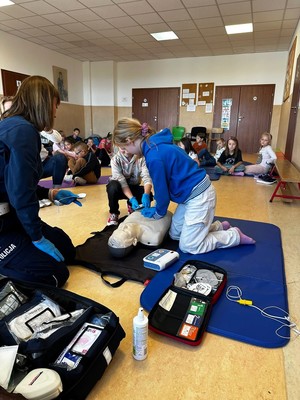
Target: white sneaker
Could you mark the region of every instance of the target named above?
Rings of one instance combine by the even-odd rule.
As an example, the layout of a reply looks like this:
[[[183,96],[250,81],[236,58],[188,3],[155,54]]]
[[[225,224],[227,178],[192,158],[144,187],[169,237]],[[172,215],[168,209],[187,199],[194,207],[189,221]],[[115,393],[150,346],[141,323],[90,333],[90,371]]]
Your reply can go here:
[[[40,208],[47,207],[47,206],[51,206],[52,204],[52,202],[48,199],[41,199],[43,200],[39,200],[39,204]]]
[[[65,175],[64,180],[66,182],[71,182],[73,179],[73,175]]]

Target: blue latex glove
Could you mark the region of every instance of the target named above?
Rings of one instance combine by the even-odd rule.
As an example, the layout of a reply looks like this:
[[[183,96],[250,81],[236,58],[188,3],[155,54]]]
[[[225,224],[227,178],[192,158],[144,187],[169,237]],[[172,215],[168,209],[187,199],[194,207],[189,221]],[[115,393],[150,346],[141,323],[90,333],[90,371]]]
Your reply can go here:
[[[150,218],[152,218],[156,212],[156,207],[151,207],[149,208],[145,208],[141,210],[141,214],[145,217]]]
[[[64,257],[63,256],[60,252],[54,245],[54,244],[47,239],[43,236],[40,241],[34,241],[32,242],[38,249],[51,256],[56,260],[60,262],[60,261],[64,261]]]
[[[145,208],[149,208],[151,203],[150,196],[149,194],[144,193],[142,197],[142,203]]]
[[[136,198],[134,197],[132,197],[129,201],[131,205],[133,210],[138,210],[136,209],[140,208],[139,204]]]
[[[82,206],[81,202],[77,200],[78,198],[78,196],[70,191],[68,190],[59,190],[55,196],[54,197],[54,203],[57,205],[68,205],[72,203],[73,202],[79,206]]]

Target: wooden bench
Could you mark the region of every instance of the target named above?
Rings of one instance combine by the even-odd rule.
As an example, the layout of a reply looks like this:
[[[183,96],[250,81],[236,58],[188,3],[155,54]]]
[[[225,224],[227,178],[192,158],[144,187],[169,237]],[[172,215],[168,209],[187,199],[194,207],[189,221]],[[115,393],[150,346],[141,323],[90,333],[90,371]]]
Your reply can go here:
[[[276,169],[279,176],[279,180],[273,193],[270,199],[271,203],[275,197],[286,199],[300,199],[300,192],[299,194],[300,186],[300,173],[297,169],[290,161],[286,159],[278,158],[275,162]],[[298,192],[295,193],[295,183],[298,187]],[[281,189],[281,194],[277,192]]]

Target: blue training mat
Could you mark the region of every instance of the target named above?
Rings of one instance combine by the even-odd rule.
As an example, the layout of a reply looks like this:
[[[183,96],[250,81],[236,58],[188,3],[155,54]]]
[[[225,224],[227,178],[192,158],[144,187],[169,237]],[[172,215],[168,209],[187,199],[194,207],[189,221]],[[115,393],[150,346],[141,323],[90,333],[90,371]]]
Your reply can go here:
[[[230,301],[226,297],[226,288],[232,285],[237,286],[242,290],[242,298],[252,300],[254,305],[261,309],[270,306],[276,306],[288,312],[288,303],[280,229],[276,226],[271,224],[233,219],[226,219],[234,226],[239,227],[243,232],[256,240],[256,245],[243,245],[228,249],[220,249],[201,255],[186,254],[179,251],[180,259],[170,267],[156,274],[141,294],[140,303],[149,312],[166,289],[172,284],[173,276],[187,260],[199,260],[214,264],[226,270],[228,274],[228,282],[222,294],[217,302],[213,307],[207,331],[216,334],[258,346],[269,348],[281,347],[287,344],[289,340],[290,330],[287,326],[279,330],[280,337],[275,332],[282,324],[261,315],[259,310]],[[286,314],[277,309],[267,309],[268,313],[282,316]],[[224,218],[215,217],[220,220],[224,220]]]

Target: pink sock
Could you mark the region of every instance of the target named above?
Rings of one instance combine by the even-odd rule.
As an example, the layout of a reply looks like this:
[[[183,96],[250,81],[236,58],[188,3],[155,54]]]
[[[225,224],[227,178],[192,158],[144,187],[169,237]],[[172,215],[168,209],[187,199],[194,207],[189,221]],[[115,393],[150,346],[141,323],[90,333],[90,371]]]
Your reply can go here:
[[[223,221],[221,223],[224,231],[225,230],[229,230],[227,229],[231,228],[231,226],[229,222],[227,221]]]
[[[231,175],[236,176],[244,176],[244,172],[235,172]]]
[[[248,236],[242,233],[240,229],[236,227],[235,229],[238,231],[240,238],[240,244],[246,244],[244,245],[251,244],[255,244],[256,242],[255,240]]]

